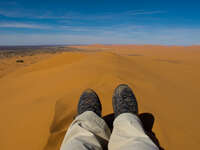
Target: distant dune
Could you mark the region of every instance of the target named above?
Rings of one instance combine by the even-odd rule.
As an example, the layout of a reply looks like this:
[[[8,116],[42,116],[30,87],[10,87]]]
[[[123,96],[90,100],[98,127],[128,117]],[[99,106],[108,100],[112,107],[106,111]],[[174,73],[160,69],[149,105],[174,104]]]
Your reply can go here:
[[[68,127],[76,113],[77,102],[82,91],[87,88],[93,88],[98,94],[101,100],[103,107],[103,116],[112,113],[112,94],[116,86],[121,83],[129,84],[133,89],[138,100],[140,113],[147,112],[153,114],[155,120],[153,130],[160,143],[160,146],[166,150],[179,150],[198,149],[200,136],[199,128],[200,124],[199,116],[200,112],[200,96],[199,92],[200,78],[200,46],[180,47],[182,46],[164,46],[142,45],[89,45],[85,46],[72,46],[80,51],[56,53],[51,55],[41,54],[37,54],[33,56],[24,56],[23,59],[28,60],[21,64],[16,64],[15,57],[12,58],[0,59],[0,67],[1,71],[0,82],[0,139],[1,150],[8,150],[16,149],[25,150],[52,150],[59,149],[63,137]],[[8,71],[8,67],[13,69]]]

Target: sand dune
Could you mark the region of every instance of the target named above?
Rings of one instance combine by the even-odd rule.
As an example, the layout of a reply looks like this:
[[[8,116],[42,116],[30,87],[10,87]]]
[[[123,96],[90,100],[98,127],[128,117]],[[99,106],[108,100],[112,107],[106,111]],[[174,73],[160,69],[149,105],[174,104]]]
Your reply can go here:
[[[186,47],[175,47],[154,46],[148,45],[144,46],[126,45],[111,45],[107,46],[101,45],[92,45],[90,46],[75,46],[73,47],[86,50],[82,52],[67,52],[56,54],[41,60],[34,64],[29,64],[14,71],[5,73],[0,79],[0,133],[0,141],[1,149],[6,150],[14,149],[27,150],[42,150],[59,149],[60,144],[68,126],[76,114],[76,106],[80,95],[83,90],[87,88],[93,88],[98,94],[101,100],[103,107],[103,116],[112,113],[112,94],[116,86],[121,83],[129,84],[133,89],[138,100],[140,113],[146,112],[154,114],[155,120],[153,129],[161,145],[164,149],[178,150],[176,149],[196,149],[200,146],[199,121],[198,116],[200,112],[199,108],[200,102],[199,88],[200,82],[200,70],[198,69],[200,64],[200,46]]]

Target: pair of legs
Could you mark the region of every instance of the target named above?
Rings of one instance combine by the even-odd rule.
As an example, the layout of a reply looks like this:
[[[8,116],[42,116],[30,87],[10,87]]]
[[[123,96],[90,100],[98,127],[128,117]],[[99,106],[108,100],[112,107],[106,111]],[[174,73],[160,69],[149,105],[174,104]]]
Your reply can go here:
[[[80,98],[78,106],[78,115],[72,123],[69,128],[65,136],[61,146],[61,150],[101,150],[105,149],[114,150],[158,150],[158,148],[145,133],[140,120],[138,116],[138,107],[136,99],[131,89],[126,85],[122,84],[117,87],[114,92],[112,101],[113,105],[114,115],[115,113],[115,119],[113,123],[113,129],[112,134],[109,128],[105,121],[101,117],[101,111],[102,109],[100,101],[97,95],[93,90],[89,89],[84,91]]]

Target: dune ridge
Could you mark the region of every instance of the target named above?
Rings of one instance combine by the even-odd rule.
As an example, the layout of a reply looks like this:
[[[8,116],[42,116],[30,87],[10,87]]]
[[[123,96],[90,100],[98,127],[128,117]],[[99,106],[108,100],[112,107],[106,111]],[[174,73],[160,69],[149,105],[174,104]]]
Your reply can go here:
[[[92,45],[90,46],[75,46],[73,47],[85,50],[81,52],[63,52],[47,58],[7,74],[0,78],[0,97],[1,101],[0,110],[0,115],[1,121],[0,132],[1,146],[3,150],[17,149],[26,150],[24,149],[42,150],[59,149],[60,144],[68,126],[76,114],[76,106],[80,95],[83,90],[87,88],[93,88],[98,94],[101,100],[103,107],[103,115],[112,113],[112,93],[117,85],[123,83],[129,84],[133,89],[138,100],[140,113],[145,112],[149,112],[153,114],[155,118],[155,122],[153,128],[159,140],[161,146],[165,149],[193,149],[199,147],[200,134],[197,134],[199,127],[199,120],[197,120],[199,112],[199,88],[200,78],[199,80],[200,71],[197,69],[200,63],[200,47],[173,47],[151,46],[117,45]]]

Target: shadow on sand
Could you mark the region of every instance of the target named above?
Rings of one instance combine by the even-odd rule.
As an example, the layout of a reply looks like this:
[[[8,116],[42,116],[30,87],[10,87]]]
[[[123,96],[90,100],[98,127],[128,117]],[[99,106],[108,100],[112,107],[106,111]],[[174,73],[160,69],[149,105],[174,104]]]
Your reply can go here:
[[[143,127],[146,133],[151,139],[159,148],[159,150],[163,150],[165,149],[161,147],[159,141],[156,137],[155,133],[152,131],[153,125],[155,120],[153,114],[149,113],[141,113],[143,114],[139,114],[139,117],[143,125]],[[111,132],[113,128],[114,114],[114,113],[107,115],[102,118],[106,121],[106,122],[111,130]]]
[[[55,105],[55,112],[52,123],[49,130],[50,134],[47,142],[44,148],[44,150],[59,150],[63,139],[69,126],[73,120],[73,116],[77,113],[73,111],[65,111],[69,109],[68,108],[67,106],[62,100],[58,100]],[[159,148],[160,150],[164,150],[160,145],[158,139],[157,139],[155,134],[152,130],[153,126],[155,120],[153,115],[150,113],[143,113],[139,115],[139,117],[141,120],[146,133]],[[103,118],[106,122],[112,131],[113,127],[114,115],[113,113],[103,117]],[[104,149],[106,150],[107,149],[107,145]]]

